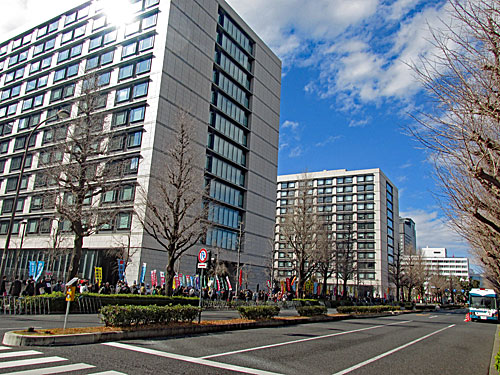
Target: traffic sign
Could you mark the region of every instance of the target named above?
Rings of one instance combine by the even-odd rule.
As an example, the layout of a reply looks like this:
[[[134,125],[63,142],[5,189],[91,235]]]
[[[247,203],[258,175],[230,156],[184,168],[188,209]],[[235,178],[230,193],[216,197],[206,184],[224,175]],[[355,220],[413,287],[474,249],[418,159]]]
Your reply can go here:
[[[208,253],[206,249],[202,248],[199,253],[198,255],[198,259],[199,263],[206,263],[208,259]]]
[[[205,269],[207,268],[207,264],[205,263],[198,263],[197,266],[197,268],[201,269]]]

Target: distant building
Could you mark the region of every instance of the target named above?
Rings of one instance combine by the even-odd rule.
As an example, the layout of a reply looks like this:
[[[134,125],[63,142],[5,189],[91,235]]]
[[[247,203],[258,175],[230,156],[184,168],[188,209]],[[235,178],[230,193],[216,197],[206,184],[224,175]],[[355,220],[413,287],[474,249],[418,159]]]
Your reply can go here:
[[[401,218],[400,216],[399,221],[400,248],[403,254],[415,253],[417,248],[416,243],[416,233],[415,222],[410,218]]]
[[[440,276],[454,276],[463,279],[470,279],[469,259],[465,257],[447,257],[447,248],[431,248],[427,247],[421,249],[421,254],[427,268],[432,274]]]
[[[346,226],[350,225],[353,231],[354,253],[357,269],[353,278],[349,282],[349,295],[385,297],[391,294],[388,278],[388,265],[394,262],[395,242],[399,240],[399,226],[397,221],[399,217],[398,190],[380,169],[370,169],[351,171],[343,169],[309,173],[284,175],[278,176],[275,250],[274,259],[275,278],[280,282],[295,276],[294,259],[293,251],[280,235],[280,222],[296,203],[299,192],[298,188],[307,181],[308,193],[313,198],[314,210],[322,222],[326,224],[337,242],[341,242],[346,234]],[[328,291],[333,294],[336,284],[335,275],[328,280]],[[321,281],[321,276],[317,274],[317,280]]]

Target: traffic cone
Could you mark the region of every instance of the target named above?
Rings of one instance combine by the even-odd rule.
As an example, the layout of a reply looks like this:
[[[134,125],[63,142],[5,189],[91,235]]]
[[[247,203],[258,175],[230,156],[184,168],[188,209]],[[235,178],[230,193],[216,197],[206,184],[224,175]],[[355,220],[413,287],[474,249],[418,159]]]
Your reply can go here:
[[[465,322],[469,322],[471,321],[470,314],[471,313],[466,313],[465,319],[464,320]]]

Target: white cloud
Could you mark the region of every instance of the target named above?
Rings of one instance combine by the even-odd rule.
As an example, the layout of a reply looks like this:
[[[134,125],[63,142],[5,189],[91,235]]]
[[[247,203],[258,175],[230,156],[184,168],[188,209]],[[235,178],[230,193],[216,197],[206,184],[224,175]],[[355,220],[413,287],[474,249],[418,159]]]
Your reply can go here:
[[[299,125],[299,123],[297,122],[286,120],[286,122],[285,120],[281,126],[281,129],[285,129],[289,128],[293,131],[295,131],[298,129]]]
[[[289,154],[287,155],[291,158],[296,158],[302,156],[302,155],[304,151],[302,147],[302,146],[299,145],[290,150]]]
[[[450,255],[456,254],[458,256],[468,256],[470,248],[458,234],[452,230],[447,219],[439,216],[438,211],[427,211],[420,209],[415,210],[400,212],[400,217],[408,217],[413,219],[416,225],[417,241],[417,247],[419,248],[428,246],[431,247],[445,247]]]
[[[316,94],[322,99],[335,98],[337,108],[344,108],[349,111],[365,103],[379,104],[385,100],[397,100],[406,105],[408,99],[417,93],[420,87],[407,63],[418,62],[420,56],[428,56],[433,50],[428,41],[430,34],[427,24],[436,25],[445,14],[444,0],[431,1],[423,0],[395,0],[390,3],[380,0],[318,0],[305,2],[300,0],[227,0],[284,61],[285,71],[291,66],[309,67],[318,71],[304,87],[307,92]]]
[[[314,145],[317,147],[323,147],[329,144],[333,143],[342,138],[342,136],[338,135],[336,136],[330,136],[323,141],[319,142]]]
[[[369,118],[365,118],[367,119],[359,120],[351,120],[349,124],[349,127],[364,127],[373,119]]]

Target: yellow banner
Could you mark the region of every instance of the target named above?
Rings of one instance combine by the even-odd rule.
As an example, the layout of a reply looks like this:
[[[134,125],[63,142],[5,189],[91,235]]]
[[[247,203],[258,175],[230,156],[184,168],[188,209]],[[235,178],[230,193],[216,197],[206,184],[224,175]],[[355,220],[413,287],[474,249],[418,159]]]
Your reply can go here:
[[[95,282],[98,283],[99,287],[101,286],[102,280],[102,267],[95,267]]]

